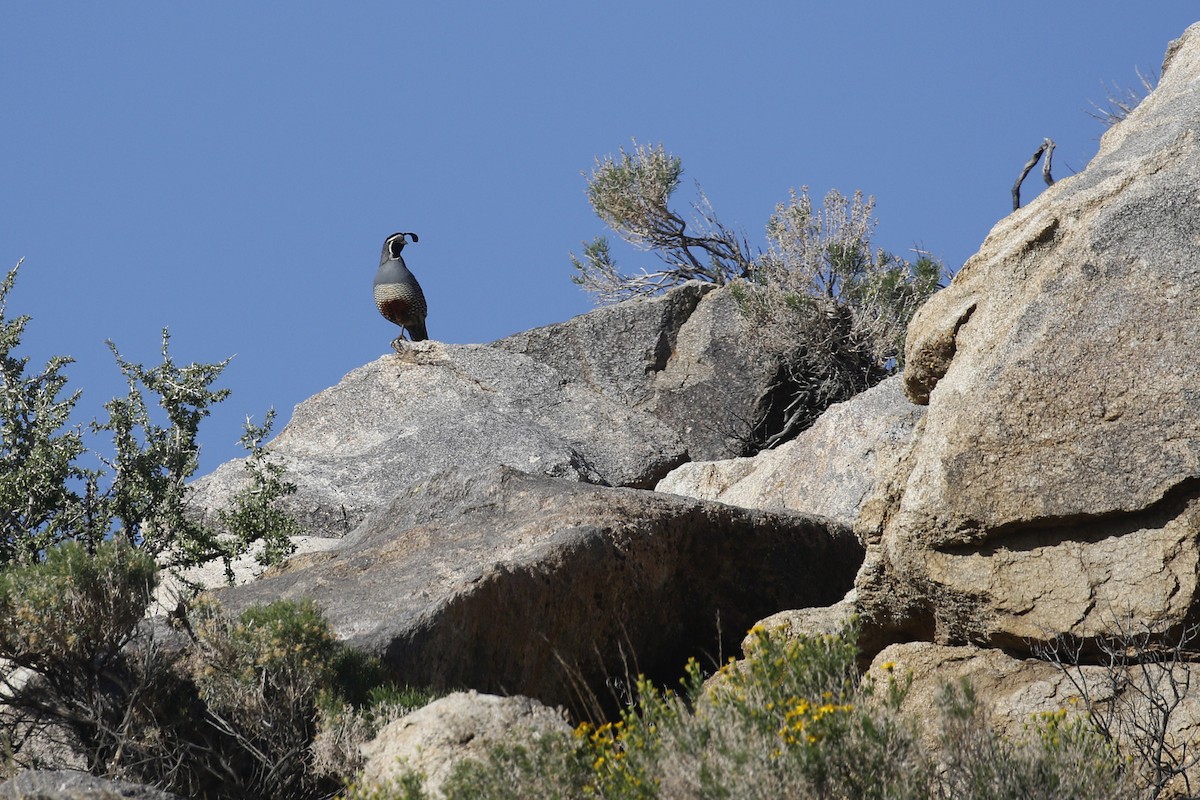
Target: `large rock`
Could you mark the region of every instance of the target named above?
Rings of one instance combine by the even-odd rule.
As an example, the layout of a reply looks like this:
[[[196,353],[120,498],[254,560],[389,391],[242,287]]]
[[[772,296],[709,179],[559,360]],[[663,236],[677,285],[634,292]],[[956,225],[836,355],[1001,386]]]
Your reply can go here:
[[[858,529],[868,540],[868,559],[858,582],[861,609],[876,643],[915,638],[950,644],[976,642],[1027,653],[1031,644],[1065,632],[1087,639],[1114,633],[1114,624],[1131,616],[1148,629],[1160,630],[1196,617],[1200,595],[1200,389],[1196,355],[1200,348],[1200,201],[1200,26],[1191,27],[1169,53],[1159,87],[1124,120],[1105,133],[1097,156],[1083,173],[1061,181],[996,225],[980,250],[918,314],[908,333],[905,381],[910,398],[928,404],[922,433],[901,467],[884,484]]]
[[[1094,666],[1078,668],[1071,666],[1073,681],[1064,670],[1045,660],[1012,657],[999,650],[969,646],[948,646],[922,642],[912,642],[888,646],[874,658],[868,673],[877,684],[884,685],[892,678],[909,687],[904,697],[903,710],[932,723],[932,711],[946,706],[942,698],[946,687],[959,687],[964,681],[969,683],[980,706],[997,729],[1014,739],[1019,739],[1036,715],[1066,709],[1082,713],[1079,686],[1087,686],[1090,697],[1098,703],[1111,702],[1113,694],[1105,684],[1103,668]]]
[[[853,623],[857,612],[857,594],[852,590],[847,596],[832,605],[783,610],[758,621],[741,641],[742,654],[749,656],[757,646],[760,634],[759,629],[789,638],[844,635]]]
[[[901,377],[895,376],[847,401],[830,407],[814,424],[795,439],[755,456],[716,461],[685,463],[668,474],[656,487],[657,491],[717,501],[748,508],[784,509],[825,516],[852,527],[863,505],[878,481],[877,475],[892,473],[909,447],[913,432],[925,409],[908,401],[903,393]]]
[[[270,452],[299,490],[285,505],[303,523],[306,532],[325,537],[343,536],[402,489],[452,467],[475,469],[503,465],[527,471],[602,484],[650,486],[687,456],[678,435],[653,415],[639,412],[582,384],[564,381],[556,370],[529,357],[500,348],[478,345],[447,345],[431,342],[415,344],[350,372],[339,384],[298,405],[288,426],[270,443]],[[194,505],[210,509],[222,507],[244,481],[243,461],[232,461],[195,483]]]
[[[847,592],[863,553],[850,531],[822,518],[796,514],[753,511],[646,491],[602,487],[499,468],[481,473],[446,472],[410,488],[372,516],[337,550],[294,558],[283,569],[244,586],[222,590],[218,596],[232,609],[279,598],[314,597],[338,635],[353,645],[381,655],[399,679],[417,685],[530,695],[550,705],[574,705],[582,684],[609,701],[605,680],[639,671],[658,678],[677,673],[689,655],[718,655],[721,642],[736,642],[754,621],[778,610],[831,604]]]
[[[439,699],[388,724],[362,749],[366,760],[361,777],[365,784],[382,785],[407,773],[414,773],[424,777],[422,788],[434,799],[442,796],[441,787],[459,762],[468,759],[485,759],[492,746],[517,742],[528,746],[540,736],[551,735],[567,736],[572,730],[561,713],[526,697],[501,697],[471,692],[455,692]]]
[[[741,311],[731,290],[693,281],[655,298],[628,301],[596,310],[563,323],[523,332],[496,342],[494,346],[526,355],[555,369],[569,384],[581,384],[632,409],[653,414],[681,436],[691,459],[721,459],[745,455],[754,449],[754,441],[775,432],[759,430],[779,387],[777,360],[761,347],[751,323]]]

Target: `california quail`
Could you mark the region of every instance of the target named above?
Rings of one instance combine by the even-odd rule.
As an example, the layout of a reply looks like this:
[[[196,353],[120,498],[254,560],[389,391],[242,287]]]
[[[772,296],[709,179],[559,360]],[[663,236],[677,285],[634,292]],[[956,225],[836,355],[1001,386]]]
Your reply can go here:
[[[379,310],[386,319],[403,328],[413,342],[428,339],[425,323],[427,307],[422,290],[414,275],[409,271],[401,255],[409,236],[415,244],[418,240],[416,233],[395,233],[388,237],[383,246],[380,264],[374,280],[374,299]]]

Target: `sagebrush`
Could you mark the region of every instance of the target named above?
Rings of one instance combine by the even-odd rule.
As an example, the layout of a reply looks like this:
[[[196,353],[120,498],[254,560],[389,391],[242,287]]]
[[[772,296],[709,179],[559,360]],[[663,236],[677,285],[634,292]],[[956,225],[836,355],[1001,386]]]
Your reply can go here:
[[[806,186],[778,205],[766,226],[766,251],[753,251],[747,238],[722,223],[699,186],[691,220],[670,205],[684,173],[681,159],[659,146],[637,145],[599,160],[588,178],[588,199],[597,215],[626,242],[660,260],[660,267],[625,273],[617,264],[605,236],[585,243],[581,257],[571,254],[575,281],[603,303],[653,295],[692,279],[731,287],[752,330],[747,342],[778,364],[779,377],[771,393],[784,398],[782,406],[759,408],[749,426],[757,432],[748,450],[774,446],[809,426],[831,403],[846,400],[902,367],[906,329],[918,307],[940,286],[946,270],[924,251],[911,262],[874,246],[874,200],[856,191],[850,198],[831,190],[819,208],[811,201]]]

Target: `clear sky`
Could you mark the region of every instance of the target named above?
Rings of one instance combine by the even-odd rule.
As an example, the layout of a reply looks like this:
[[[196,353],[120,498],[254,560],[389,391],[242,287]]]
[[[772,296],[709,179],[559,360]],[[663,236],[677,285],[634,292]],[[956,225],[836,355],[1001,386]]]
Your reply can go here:
[[[634,138],[682,156],[686,182],[699,181],[722,219],[761,246],[763,223],[792,186],[867,192],[877,197],[878,245],[899,253],[921,245],[956,270],[1011,206],[1010,185],[1044,136],[1056,139],[1055,177],[1084,169],[1105,128],[1087,114],[1112,86],[1136,86],[1138,69],[1155,78],[1168,43],[1200,16],[1192,2],[918,2],[678,1],[443,3],[47,2],[0,7],[0,138],[0,268],[27,259],[8,311],[33,314],[24,349],[39,364],[52,354],[72,354],[71,384],[84,390],[79,417],[90,420],[123,385],[103,341],[113,338],[128,358],[154,363],[162,326],[170,327],[177,361],[214,361],[236,354],[222,382],[234,393],[205,424],[202,472],[237,455],[242,419],[277,406],[280,430],[295,405],[383,354],[397,331],[373,309],[371,283],[384,237],[402,229],[421,235],[404,253],[428,297],[430,337],[450,343],[483,342],[585,312],[592,303],[570,280],[569,252],[605,230],[587,206],[583,171]],[[617,249],[623,267],[654,264],[652,256]],[[1042,186],[1036,173],[1025,184],[1029,198]]]

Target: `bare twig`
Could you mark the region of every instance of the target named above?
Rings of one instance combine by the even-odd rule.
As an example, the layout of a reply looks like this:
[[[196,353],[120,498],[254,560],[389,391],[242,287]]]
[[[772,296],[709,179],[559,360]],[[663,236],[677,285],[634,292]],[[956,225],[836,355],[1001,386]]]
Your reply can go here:
[[[1183,787],[1186,796],[1194,796],[1190,788],[1200,756],[1194,735],[1185,728],[1179,731],[1178,715],[1190,690],[1195,654],[1193,646],[1200,636],[1200,626],[1186,625],[1177,631],[1158,632],[1118,618],[1114,620],[1115,633],[1094,642],[1099,653],[1090,654],[1081,640],[1062,636],[1036,649],[1037,655],[1057,667],[1078,695],[1093,726],[1140,773],[1151,798],[1162,796],[1171,785]],[[1089,676],[1083,667],[1088,661],[1098,662]]]
[[[1145,75],[1138,69],[1136,73],[1141,84],[1140,88],[1121,88],[1114,82],[1106,98],[1107,104],[1103,106],[1093,102],[1091,107],[1095,110],[1087,113],[1107,126],[1111,126],[1122,120],[1150,93],[1154,90],[1156,81]]]

